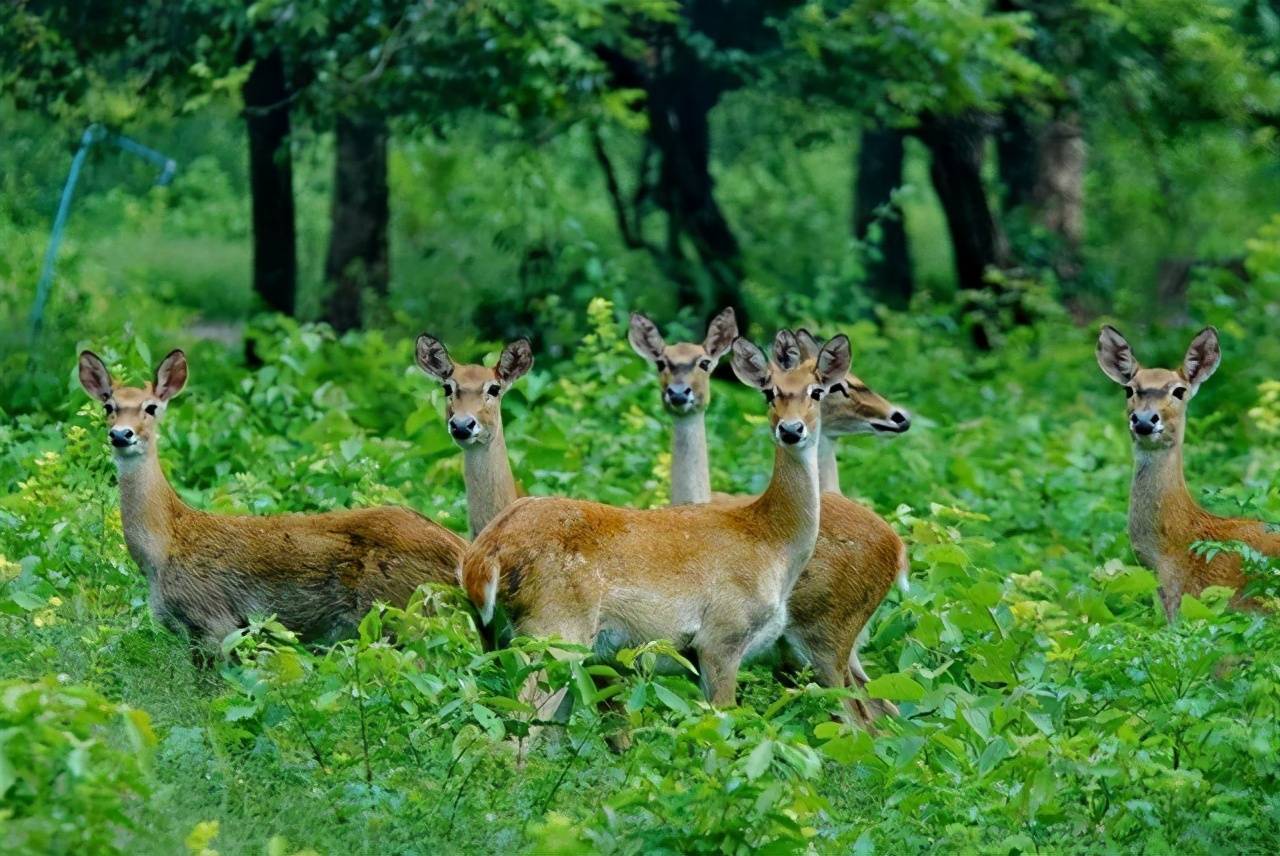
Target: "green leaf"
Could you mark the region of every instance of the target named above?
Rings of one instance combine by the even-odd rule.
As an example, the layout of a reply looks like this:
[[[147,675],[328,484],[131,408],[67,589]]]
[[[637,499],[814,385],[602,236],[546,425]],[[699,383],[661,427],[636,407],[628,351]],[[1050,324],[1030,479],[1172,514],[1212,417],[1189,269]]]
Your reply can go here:
[[[1217,614],[1196,597],[1189,595],[1184,595],[1180,604],[1179,613],[1182,618],[1190,620],[1206,620],[1211,621],[1217,619]]]
[[[656,682],[651,685],[657,698],[667,707],[672,710],[683,715],[687,715],[691,713],[691,709],[688,703],[681,697],[661,683]]]
[[[774,743],[770,740],[765,740],[756,746],[749,755],[744,766],[744,770],[749,780],[753,781],[757,779],[769,769],[774,756]]]
[[[866,685],[865,690],[871,697],[893,701],[918,701],[924,696],[924,688],[906,673],[891,673],[872,680]]]

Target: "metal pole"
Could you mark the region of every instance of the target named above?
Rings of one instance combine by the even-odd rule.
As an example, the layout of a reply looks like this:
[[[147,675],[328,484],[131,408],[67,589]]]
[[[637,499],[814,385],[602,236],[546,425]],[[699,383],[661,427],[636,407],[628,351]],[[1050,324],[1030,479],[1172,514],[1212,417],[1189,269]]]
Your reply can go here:
[[[49,245],[45,254],[35,299],[30,318],[31,331],[33,340],[39,335],[45,309],[51,289],[54,263],[61,241],[75,187],[89,150],[99,137],[101,126],[93,124],[86,128],[82,136],[80,146],[74,157],[54,221]]]

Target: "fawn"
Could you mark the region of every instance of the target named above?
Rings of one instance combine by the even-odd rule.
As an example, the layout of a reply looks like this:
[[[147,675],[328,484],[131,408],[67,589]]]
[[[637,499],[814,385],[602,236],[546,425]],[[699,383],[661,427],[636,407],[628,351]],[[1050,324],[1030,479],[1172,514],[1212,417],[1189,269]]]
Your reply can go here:
[[[424,333],[416,340],[416,362],[424,373],[442,383],[446,399],[446,423],[451,436],[464,451],[464,473],[470,532],[474,539],[500,512],[523,494],[511,471],[503,431],[501,407],[501,397],[509,386],[533,368],[531,343],[522,338],[509,343],[503,350],[495,367],[491,369],[481,365],[458,365],[453,362],[444,345],[434,337]]]
[[[719,707],[735,703],[737,672],[744,654],[773,642],[786,625],[786,601],[818,538],[819,499],[816,449],[821,400],[848,370],[849,342],[842,335],[826,344],[813,362],[787,371],[771,364],[762,351],[743,338],[733,343],[733,369],[741,381],[760,390],[766,398],[776,452],[772,481],[758,500],[736,505],[697,505],[639,510],[559,498],[523,498],[508,507],[476,539],[463,557],[461,579],[483,622],[490,623],[499,592],[519,633],[556,637],[585,646],[633,644],[662,638],[695,650],[699,659],[704,694]],[[538,708],[558,708],[564,690],[545,697],[532,681],[525,691]]]
[[[1192,341],[1178,370],[1140,367],[1126,339],[1112,326],[1102,327],[1095,353],[1102,372],[1125,389],[1127,418],[1133,444],[1135,465],[1130,497],[1129,532],[1132,546],[1142,564],[1157,573],[1160,596],[1168,622],[1176,620],[1183,593],[1197,595],[1209,585],[1236,588],[1235,607],[1256,608],[1259,604],[1241,593],[1246,581],[1240,555],[1224,551],[1209,561],[1192,553],[1189,547],[1199,540],[1240,541],[1268,555],[1280,555],[1280,536],[1259,521],[1214,516],[1200,507],[1188,491],[1183,474],[1183,447],[1187,405],[1222,360],[1217,330],[1205,327]]]
[[[870,680],[859,660],[857,648],[867,622],[896,580],[905,590],[908,567],[905,545],[891,527],[870,509],[840,496],[834,441],[841,435],[878,432],[903,433],[910,427],[909,416],[848,373],[823,400],[819,446],[821,502],[820,528],[813,556],[803,570],[788,601],[788,623],[783,635],[787,659],[801,658],[811,664],[819,681],[826,686],[864,685]],[[663,405],[675,417],[676,435],[672,456],[671,497],[673,505],[713,501],[742,502],[742,498],[710,493],[703,414],[710,398],[709,373],[737,332],[733,309],[727,308],[712,320],[703,343],[666,344],[654,324],[641,314],[632,314],[629,337],[634,350],[658,368]],[[791,339],[781,338],[775,343],[775,363],[781,366],[815,361],[822,345],[804,329],[793,339],[798,351],[791,352]],[[846,706],[853,718],[866,724],[882,713],[896,713],[896,707],[886,701],[850,699]]]
[[[89,350],[79,356],[79,379],[86,392],[104,407],[119,483],[124,534],[129,553],[148,579],[151,612],[168,629],[189,635],[197,645],[216,646],[227,634],[246,625],[251,614],[275,614],[280,622],[306,640],[330,639],[351,632],[376,600],[403,606],[421,582],[456,584],[455,570],[467,544],[462,538],[408,508],[394,507],[273,516],[230,516],[205,513],[183,503],[164,476],[157,455],[158,426],[170,402],[188,382],[188,363],[182,350],[174,350],[162,360],[151,383],[139,388],[116,385],[103,361]]]

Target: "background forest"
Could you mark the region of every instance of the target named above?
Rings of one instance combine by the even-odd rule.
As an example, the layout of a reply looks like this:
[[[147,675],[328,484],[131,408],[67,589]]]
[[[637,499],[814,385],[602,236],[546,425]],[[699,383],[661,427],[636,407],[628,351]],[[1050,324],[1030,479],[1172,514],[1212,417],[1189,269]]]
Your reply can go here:
[[[1101,322],[1120,325],[1145,363],[1173,367],[1201,325],[1222,331],[1224,364],[1191,405],[1186,472],[1194,494],[1214,512],[1280,519],[1280,3],[1275,0],[486,0],[16,1],[0,7],[0,785],[0,846],[8,852],[377,853],[496,852],[1274,852],[1280,833],[1280,638],[1274,621],[1225,611],[1221,597],[1187,598],[1180,623],[1168,628],[1124,532],[1131,462],[1121,392],[1099,372],[1091,352]],[[399,502],[466,533],[460,455],[444,429],[442,393],[413,366],[413,336],[429,330],[463,360],[493,358],[502,341],[530,336],[538,363],[503,402],[513,467],[529,491],[645,507],[666,502],[670,443],[653,373],[625,344],[627,312],[646,311],[672,340],[700,340],[708,317],[727,304],[761,345],[782,325],[851,335],[855,373],[914,414],[909,434],[841,445],[843,487],[889,519],[911,546],[912,589],[881,606],[864,652],[874,692],[903,710],[872,735],[832,720],[836,693],[754,667],[743,674],[740,709],[713,712],[688,678],[653,674],[651,650],[608,664],[551,666],[578,701],[564,739],[517,768],[506,738],[523,720],[514,688],[549,655],[541,642],[483,654],[467,611],[449,591],[424,594],[437,608],[371,612],[359,637],[328,648],[302,648],[269,621],[227,641],[227,664],[202,671],[146,611],[146,582],[126,553],[101,415],[75,383],[75,353],[91,346],[122,376],[141,383],[170,347],[187,349],[193,381],[166,418],[160,456],[182,498],[201,509],[258,514]],[[713,488],[741,492],[763,487],[771,459],[758,395],[727,379],[717,384],[708,418]],[[83,140],[90,139],[44,305],[36,298],[60,192]],[[175,161],[171,180],[126,147],[131,139]],[[616,755],[604,739],[626,720],[636,745]]]

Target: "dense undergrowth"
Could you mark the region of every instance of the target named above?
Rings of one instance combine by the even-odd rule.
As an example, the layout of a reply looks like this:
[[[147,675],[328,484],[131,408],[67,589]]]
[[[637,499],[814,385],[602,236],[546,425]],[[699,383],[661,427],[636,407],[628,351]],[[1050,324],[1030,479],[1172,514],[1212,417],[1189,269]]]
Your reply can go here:
[[[874,693],[896,701],[903,713],[872,736],[835,721],[833,692],[756,667],[744,673],[739,710],[711,711],[689,679],[653,673],[654,646],[611,664],[578,662],[537,641],[486,655],[455,593],[430,591],[406,609],[370,613],[357,639],[307,651],[268,621],[226,642],[232,658],[217,671],[195,669],[183,642],[151,623],[145,585],[123,547],[113,473],[97,410],[74,385],[72,343],[58,390],[11,388],[0,433],[0,679],[0,830],[19,851],[121,848],[130,852],[566,852],[911,852],[940,848],[1004,852],[1265,851],[1279,834],[1280,636],[1273,621],[1224,611],[1222,597],[1187,598],[1179,625],[1164,626],[1150,573],[1135,566],[1124,529],[1130,459],[1120,396],[1093,364],[1093,332],[1056,317],[1014,332],[995,355],[958,348],[941,317],[921,312],[850,325],[857,372],[917,416],[911,432],[891,442],[846,441],[840,452],[845,488],[887,516],[911,543],[912,590],[881,607],[864,650]],[[123,377],[144,380],[162,347],[188,346],[193,380],[165,420],[160,457],[187,502],[224,513],[269,513],[398,501],[465,530],[460,458],[442,427],[440,391],[413,367],[411,340],[374,332],[335,338],[327,329],[265,319],[252,330],[266,365],[250,372],[219,343],[193,340],[178,312],[155,311],[149,324],[88,340]],[[642,506],[664,502],[667,436],[652,377],[623,341],[622,307],[595,300],[572,357],[523,378],[505,401],[506,431],[516,473],[532,493],[567,494]],[[1224,366],[1192,406],[1187,477],[1211,509],[1280,519],[1280,411],[1274,382],[1280,349],[1261,334],[1275,322],[1279,243],[1274,226],[1249,246],[1257,290],[1248,304],[1207,282],[1192,295],[1197,315],[1223,328]],[[767,478],[770,453],[759,399],[737,385],[717,384],[709,417],[714,487],[757,491]],[[544,664],[577,701],[564,732],[517,765],[509,738],[524,729],[514,687]],[[1154,364],[1177,360],[1189,331],[1136,336],[1140,357]],[[626,729],[633,745],[619,755],[607,739]],[[493,348],[449,342],[465,360]]]
[[[22,119],[0,181],[0,577],[0,848],[6,852],[270,853],[613,852],[1271,852],[1280,833],[1280,635],[1273,620],[1226,612],[1217,593],[1186,600],[1179,625],[1165,627],[1151,574],[1136,566],[1125,531],[1130,456],[1121,395],[1093,362],[1094,327],[1077,326],[1047,302],[1041,322],[1012,331],[992,354],[969,351],[945,296],[946,242],[916,154],[905,199],[922,288],[911,313],[880,313],[860,298],[861,248],[843,245],[850,157],[843,137],[781,150],[768,137],[723,157],[721,183],[748,248],[761,342],[775,320],[834,333],[829,317],[851,318],[855,372],[915,415],[911,432],[891,441],[846,440],[840,449],[844,489],[890,519],[911,545],[912,591],[891,595],[872,624],[862,661],[903,713],[872,736],[837,722],[833,693],[755,666],[742,674],[739,710],[710,711],[688,678],[654,673],[657,645],[614,663],[575,663],[537,641],[485,655],[457,594],[434,590],[406,609],[371,613],[356,640],[308,651],[267,621],[228,641],[229,664],[207,671],[192,666],[185,643],[151,622],[144,581],[125,551],[101,413],[75,383],[75,351],[92,346],[124,378],[142,382],[169,347],[187,348],[193,379],[165,418],[159,455],[182,497],[204,510],[260,514],[403,502],[464,533],[461,457],[443,427],[440,389],[413,367],[412,336],[425,327],[463,360],[495,355],[498,343],[466,341],[476,308],[535,307],[549,347],[503,401],[515,474],[529,491],[641,506],[665,503],[669,431],[651,371],[623,341],[627,309],[662,315],[671,289],[641,253],[623,253],[604,197],[580,189],[600,179],[583,137],[513,156],[485,137],[403,143],[393,153],[395,284],[373,330],[338,338],[327,328],[267,317],[237,326],[252,310],[239,130],[223,116],[201,116],[141,134],[160,149],[193,152],[172,188],[138,193],[150,177],[96,153],[68,234],[42,339],[32,349],[23,322],[47,237],[47,214],[67,163],[42,122]],[[1209,172],[1198,140],[1167,165],[1180,188],[1207,186],[1165,242],[1151,240],[1168,202],[1134,171],[1132,151],[1100,137],[1092,153],[1089,271],[1126,318],[1146,319],[1151,289],[1133,282],[1167,253],[1244,257],[1250,284],[1199,271],[1187,314],[1222,329],[1224,364],[1191,405],[1187,459],[1191,488],[1212,510],[1280,520],[1280,219],[1240,246],[1277,181],[1219,139]],[[717,381],[708,421],[714,489],[760,491],[772,460],[758,394]],[[542,665],[576,698],[562,736],[517,765],[509,738],[524,729],[513,687]],[[326,225],[328,163],[300,144],[298,186],[304,316],[315,314]],[[1122,323],[1144,362],[1174,365],[1195,328]],[[536,282],[517,280],[518,246],[545,245],[554,263]],[[717,121],[772,115],[742,95]],[[264,366],[243,365],[242,337],[252,336]],[[609,741],[625,729],[633,745],[618,754]]]

